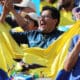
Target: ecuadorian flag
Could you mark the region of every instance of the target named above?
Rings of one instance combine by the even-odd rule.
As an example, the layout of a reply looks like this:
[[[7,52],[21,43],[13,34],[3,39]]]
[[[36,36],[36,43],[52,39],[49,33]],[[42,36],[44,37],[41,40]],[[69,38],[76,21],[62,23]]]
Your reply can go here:
[[[71,29],[67,32],[66,32],[62,35],[53,43],[46,49],[38,48],[39,47],[31,48],[20,48],[10,35],[6,28],[5,27],[9,25],[1,24],[0,22],[0,60],[1,58],[0,62],[1,60],[0,64],[0,68],[6,71],[8,71],[8,68],[12,66],[14,63],[13,58],[21,58],[19,57],[23,58],[24,61],[30,64],[33,63],[40,64],[46,66],[46,68],[36,69],[29,71],[34,74],[36,74],[34,73],[40,74],[40,72],[42,72],[44,76],[45,77],[49,77],[53,79],[51,80],[55,80],[56,77],[59,71],[63,69],[63,66],[66,55],[67,55],[70,42],[73,36],[80,33],[80,21],[79,21],[75,23]]]

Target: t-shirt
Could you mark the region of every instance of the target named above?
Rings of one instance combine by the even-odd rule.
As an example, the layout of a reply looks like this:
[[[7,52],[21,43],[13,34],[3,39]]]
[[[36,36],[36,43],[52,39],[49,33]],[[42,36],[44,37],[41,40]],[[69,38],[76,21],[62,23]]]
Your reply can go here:
[[[37,30],[32,30],[34,31],[20,32],[11,32],[11,34],[17,42],[19,44],[28,44],[29,47],[37,47],[46,48],[60,36],[63,32],[58,30],[56,30],[52,32],[47,34],[43,34],[41,31]]]
[[[75,24],[73,23],[75,22],[72,18],[72,14],[69,10],[69,12],[64,11],[66,10],[61,10],[60,13],[61,17],[60,18],[60,22],[59,26],[63,26]]]

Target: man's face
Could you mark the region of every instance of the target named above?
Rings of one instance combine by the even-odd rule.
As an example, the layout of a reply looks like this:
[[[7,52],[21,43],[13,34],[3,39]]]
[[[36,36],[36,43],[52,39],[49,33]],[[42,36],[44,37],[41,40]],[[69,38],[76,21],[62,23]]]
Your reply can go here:
[[[48,10],[44,10],[41,14],[41,16],[39,18],[39,30],[43,31],[45,33],[49,33],[53,31],[56,27],[55,27],[57,20],[58,19],[53,19],[51,15],[51,12]]]

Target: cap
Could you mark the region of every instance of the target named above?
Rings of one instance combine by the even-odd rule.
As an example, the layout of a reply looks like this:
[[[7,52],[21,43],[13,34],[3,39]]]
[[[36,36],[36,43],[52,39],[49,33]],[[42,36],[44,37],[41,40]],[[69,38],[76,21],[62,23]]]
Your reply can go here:
[[[35,12],[36,10],[35,6],[33,2],[30,1],[32,0],[22,0],[22,2],[20,3],[15,3],[14,5],[18,7],[27,7],[32,8]]]
[[[23,12],[21,16],[23,17],[28,16],[32,19],[36,21],[38,21],[38,15],[34,12],[27,13]]]

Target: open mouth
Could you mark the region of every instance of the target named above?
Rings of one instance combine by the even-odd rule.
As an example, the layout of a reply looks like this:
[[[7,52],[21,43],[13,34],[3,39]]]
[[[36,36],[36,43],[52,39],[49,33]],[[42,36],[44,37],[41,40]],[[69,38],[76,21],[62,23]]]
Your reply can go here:
[[[42,21],[41,20],[40,25],[44,27],[45,25],[46,27],[46,22]]]

